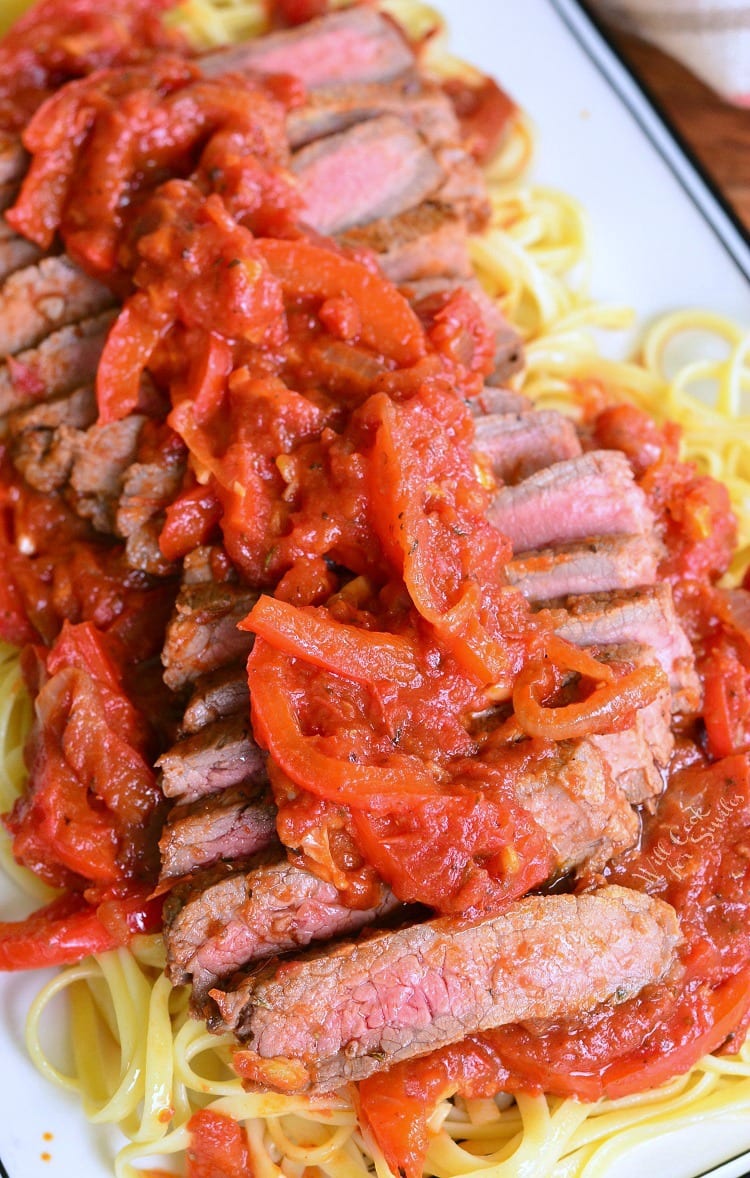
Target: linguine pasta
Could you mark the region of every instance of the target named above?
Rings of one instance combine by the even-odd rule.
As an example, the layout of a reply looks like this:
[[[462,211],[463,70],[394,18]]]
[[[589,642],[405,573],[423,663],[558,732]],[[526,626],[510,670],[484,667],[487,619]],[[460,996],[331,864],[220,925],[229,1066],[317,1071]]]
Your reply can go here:
[[[177,1162],[190,1145],[186,1123],[194,1110],[207,1106],[245,1125],[256,1178],[302,1178],[312,1165],[329,1178],[391,1178],[383,1158],[358,1126],[355,1108],[343,1093],[320,1099],[246,1093],[230,1068],[232,1036],[214,1036],[188,1015],[186,991],[172,989],[163,971],[164,951],[160,936],[136,938],[131,950],[119,949],[65,969],[43,988],[29,1012],[26,1035],[30,1055],[46,1079],[78,1095],[86,1116],[93,1124],[118,1126],[129,1140],[114,1161],[116,1178],[136,1178],[144,1164]],[[671,418],[683,428],[683,456],[727,485],[739,523],[739,546],[731,576],[741,576],[750,561],[750,443],[750,336],[729,320],[695,310],[666,316],[645,333],[637,362],[609,360],[597,347],[596,329],[621,329],[632,320],[629,310],[601,306],[591,299],[586,288],[587,223],[579,205],[561,192],[527,185],[521,176],[530,154],[531,134],[520,115],[489,175],[493,214],[490,229],[471,243],[479,278],[525,337],[527,365],[519,386],[533,399],[579,417],[588,398],[605,395],[630,400],[660,421]],[[688,1073],[660,1089],[597,1104],[540,1096],[444,1100],[434,1112],[426,1172],[439,1178],[598,1178],[638,1143],[689,1124],[745,1115],[750,1111],[750,1043],[736,1057],[706,1057]],[[24,783],[23,742],[32,714],[13,649],[0,646],[0,808],[6,812]],[[265,13],[262,0],[187,0],[176,16],[198,44],[212,45],[261,32]],[[49,1002],[63,991],[68,999],[73,1061],[70,1073],[62,1073],[44,1053],[42,1031]],[[384,0],[383,6],[419,36],[435,31],[440,19],[417,0]],[[1,833],[1,867],[38,900],[49,898],[49,889],[12,861],[7,834]],[[444,73],[460,67],[446,54],[441,34],[429,42],[429,66]],[[694,359],[673,361],[689,345]]]

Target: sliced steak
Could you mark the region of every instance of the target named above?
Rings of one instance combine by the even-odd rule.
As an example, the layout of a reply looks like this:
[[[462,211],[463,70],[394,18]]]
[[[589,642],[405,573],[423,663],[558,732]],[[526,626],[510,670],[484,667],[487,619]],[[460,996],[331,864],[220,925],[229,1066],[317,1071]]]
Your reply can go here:
[[[565,602],[566,615],[555,625],[558,634],[578,646],[607,645],[627,643],[636,643],[650,648],[670,680],[673,711],[690,711],[697,710],[700,700],[700,688],[696,673],[692,647],[676,615],[670,586],[664,582],[649,587],[609,594],[596,594],[567,598]]]
[[[240,585],[204,582],[193,584],[183,584],[177,599],[173,616],[168,625],[162,655],[165,683],[173,690],[180,690],[206,673],[247,658],[252,645],[252,634],[237,629],[238,623],[246,617],[257,599],[257,592]]]
[[[381,902],[371,909],[356,910],[343,906],[339,892],[329,883],[287,862],[280,846],[256,863],[233,869],[218,866],[175,888],[169,899],[166,913],[168,972],[174,983],[186,982],[191,976],[198,1001],[218,978],[228,978],[244,964],[343,935],[352,935],[398,906],[395,897],[384,887]]]
[[[621,732],[590,737],[591,744],[601,753],[608,768],[630,805],[647,805],[663,791],[664,781],[661,770],[666,768],[674,743],[671,727],[671,694],[667,691],[638,713],[634,726]]]
[[[341,244],[353,249],[366,249],[374,253],[383,272],[396,284],[400,284],[441,275],[458,278],[466,278],[472,273],[464,222],[452,211],[434,203],[427,202],[395,217],[378,219],[362,227],[350,229],[340,236]]]
[[[243,1059],[243,1073],[272,1089],[329,1091],[347,1081],[358,1080],[402,1060],[417,1057],[485,1029],[527,1020],[577,1016],[593,1009],[600,1003],[632,997],[648,984],[659,982],[674,963],[680,933],[674,910],[659,900],[618,886],[579,895],[530,896],[515,903],[505,914],[466,925],[443,918],[305,956],[302,960],[274,964],[244,980],[234,991],[211,991],[224,1023],[214,1020],[214,1029],[232,1028],[248,1048]]]
[[[533,402],[523,394],[510,389],[497,386],[486,386],[480,394],[469,401],[468,406],[473,416],[478,418],[486,415],[516,413],[524,412],[533,408]]]
[[[410,127],[394,116],[385,115],[308,145],[295,153],[291,163],[303,202],[303,219],[322,234],[332,235],[379,218],[392,217],[418,205],[429,197],[443,183],[444,173],[422,138]]]
[[[655,534],[647,533],[642,535],[604,536],[519,554],[507,566],[508,581],[534,602],[577,594],[599,593],[654,584],[663,549]]]
[[[93,381],[107,334],[115,316],[115,312],[109,311],[100,315],[63,328],[50,334],[36,347],[19,354],[0,367],[0,417],[13,410],[72,390]]]
[[[161,787],[165,796],[190,802],[240,783],[266,782],[266,757],[254,740],[251,731],[249,715],[238,715],[210,724],[196,733],[181,739],[161,756],[155,764],[162,774]]]
[[[671,725],[671,689],[667,684],[652,703],[637,712],[633,724],[625,730],[586,738],[603,757],[607,768],[622,794],[631,805],[647,805],[650,809],[653,801],[664,789],[664,779],[662,772],[668,765],[674,749],[674,737]],[[624,644],[615,646],[595,648],[594,653],[599,660],[622,665],[626,663],[636,666],[653,665],[657,663],[654,653],[649,647],[638,644]]]
[[[528,811],[550,840],[555,853],[556,874],[563,874],[584,864],[592,871],[600,870],[611,857],[634,846],[638,838],[639,822],[601,750],[589,738],[577,741],[564,741],[550,746],[543,755],[534,757],[529,770],[520,774],[515,787],[519,803]]]
[[[186,465],[185,445],[170,430],[160,431],[157,439],[150,437],[151,430],[145,428],[142,434],[136,461],[129,466],[123,476],[122,491],[116,510],[115,527],[117,534],[126,539],[125,554],[129,566],[158,577],[174,573],[174,565],[163,557],[159,545],[159,538],[164,522],[165,509],[175,498],[181,487]]]
[[[14,273],[0,286],[0,355],[11,355],[34,346],[52,331],[97,314],[114,304],[115,298],[111,291],[87,275],[66,256],[47,257],[37,264]]]
[[[12,461],[29,485],[42,492],[50,493],[66,485],[71,474],[82,432],[88,428],[98,415],[94,389],[87,386],[61,397],[12,413],[8,420]]]
[[[237,71],[294,74],[310,89],[339,84],[389,81],[414,68],[413,54],[394,23],[370,6],[356,5],[348,9],[307,22],[297,27],[210,52],[200,59],[201,72],[210,77]]]
[[[491,211],[484,172],[471,155],[470,155],[458,141],[438,148],[434,154],[443,171],[445,178],[435,195],[435,199],[456,211],[464,220],[471,231],[479,233],[487,227]]]
[[[495,477],[507,484],[513,484],[556,462],[563,461],[581,454],[581,445],[573,423],[555,410],[531,410],[525,412],[487,415],[477,419],[475,429],[475,448],[488,459]]]
[[[475,277],[463,284],[470,290],[482,313],[483,319],[495,336],[494,370],[487,379],[488,386],[504,386],[514,376],[523,370],[525,362],[523,342],[518,331],[502,313],[497,303],[484,289]]]
[[[0,282],[16,271],[33,264],[41,258],[41,251],[36,245],[22,236],[11,232],[5,233],[0,233]]]
[[[146,418],[140,414],[132,414],[123,419],[102,425],[95,425],[78,436],[75,446],[75,455],[66,496],[72,507],[81,517],[89,519],[97,530],[109,534],[114,534],[116,507],[122,491],[124,474],[133,461],[137,448],[139,435]]]
[[[489,519],[511,542],[516,552],[582,539],[599,534],[631,535],[653,531],[654,520],[643,492],[636,484],[627,458],[618,451],[592,451],[542,469],[517,485],[502,488],[496,496],[488,512]]]
[[[245,859],[267,848],[275,841],[276,831],[275,821],[276,809],[266,786],[255,782],[247,782],[227,789],[220,794],[202,798],[195,802],[174,807],[170,813],[160,841],[162,881],[183,876],[221,860]]]
[[[185,734],[193,733],[218,720],[241,713],[248,713],[250,704],[246,670],[244,664],[240,663],[221,668],[198,679],[184,713],[180,729]]]
[[[322,137],[338,133],[358,123],[386,114],[395,115],[418,131],[431,146],[458,141],[462,135],[453,106],[440,86],[410,74],[391,82],[339,85],[314,90],[308,97],[304,105],[291,111],[287,118],[287,134],[292,148],[297,148]]]

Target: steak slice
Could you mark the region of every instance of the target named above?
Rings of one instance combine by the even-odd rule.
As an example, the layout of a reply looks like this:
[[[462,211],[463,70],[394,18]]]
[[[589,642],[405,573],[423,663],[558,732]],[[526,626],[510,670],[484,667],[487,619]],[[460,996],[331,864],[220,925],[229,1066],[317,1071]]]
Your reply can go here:
[[[33,346],[54,330],[95,315],[114,304],[115,298],[111,291],[87,275],[66,256],[46,257],[37,264],[18,271],[8,277],[0,288],[0,355],[11,355]]]
[[[465,224],[458,215],[441,205],[427,202],[394,217],[376,219],[365,226],[352,228],[340,235],[340,243],[354,250],[366,249],[375,254],[381,269],[394,283],[400,284],[441,275],[458,278],[466,278],[472,273],[468,251]]]
[[[195,733],[181,739],[158,758],[156,766],[162,772],[161,787],[165,796],[190,802],[240,783],[262,783],[266,781],[266,757],[254,740],[251,731],[249,715],[236,715],[209,725]]]
[[[468,406],[473,416],[479,418],[487,415],[498,414],[519,413],[533,409],[533,402],[523,394],[510,389],[497,386],[486,386],[478,396],[468,401]]]
[[[464,219],[471,232],[479,233],[487,227],[491,211],[484,172],[459,141],[439,147],[434,154],[443,171],[445,179],[436,194],[436,199],[455,210]]]
[[[265,785],[250,781],[228,788],[220,794],[208,796],[190,804],[179,804],[170,813],[159,843],[161,854],[161,882],[183,876],[221,860],[243,859],[266,849],[276,838],[275,807]]]
[[[511,542],[515,551],[524,551],[586,538],[598,534],[632,535],[653,532],[654,520],[644,493],[636,484],[628,459],[620,451],[591,451],[540,470],[517,485],[500,489],[490,507],[487,517]]]
[[[8,225],[8,233],[0,232],[0,283],[11,274],[16,271],[33,264],[42,256],[39,247],[22,236],[14,233]],[[0,218],[5,223],[4,218]]]
[[[175,566],[164,558],[159,547],[159,538],[163,525],[167,506],[172,503],[181,487],[186,465],[185,449],[181,441],[169,429],[156,441],[149,436],[150,431],[145,429],[141,437],[137,458],[125,471],[115,518],[115,531],[125,539],[125,556],[130,567],[157,576],[165,576],[175,571]]]
[[[392,217],[418,205],[436,191],[444,179],[444,172],[421,137],[405,123],[392,115],[384,115],[302,148],[292,156],[291,167],[296,176],[303,203],[302,218],[322,234],[332,235],[379,218]]]
[[[388,81],[414,68],[413,54],[394,23],[367,5],[356,5],[351,8],[309,21],[297,27],[250,40],[238,45],[218,49],[204,55],[199,64],[204,75],[212,77],[231,72],[286,73],[298,77],[308,89],[348,83],[366,83]]]
[[[122,492],[125,472],[135,457],[140,432],[146,419],[143,415],[134,413],[120,420],[101,425],[95,425],[77,436],[75,443],[75,453],[66,497],[78,515],[89,520],[99,532],[114,534],[116,506]]]
[[[654,584],[663,550],[660,542],[654,532],[641,535],[602,536],[544,549],[518,554],[507,566],[508,581],[533,602],[579,594],[599,593]]]
[[[240,585],[226,583],[200,582],[193,584],[183,584],[177,599],[173,616],[168,625],[162,655],[165,683],[173,690],[180,690],[204,674],[245,659],[252,646],[252,635],[236,627],[246,617],[257,599],[257,592]]]
[[[589,737],[591,744],[600,752],[609,770],[630,805],[649,805],[664,789],[664,779],[660,771],[667,767],[674,743],[671,727],[671,694],[667,690],[637,714],[634,726],[621,732]]]
[[[313,942],[354,934],[398,906],[395,897],[385,887],[380,901],[374,908],[357,910],[346,907],[335,887],[307,871],[289,864],[279,845],[253,863],[230,867],[222,865],[201,873],[173,890],[167,903],[166,922],[168,973],[175,985],[192,977],[195,998],[199,1002],[216,979],[228,978],[244,964],[306,946]]]
[[[291,1091],[328,1091],[406,1059],[417,1057],[482,1030],[526,1020],[571,1017],[590,1011],[600,1003],[632,997],[648,984],[659,982],[673,965],[680,936],[675,910],[661,901],[625,888],[611,886],[580,895],[528,896],[501,915],[465,925],[449,919],[436,920],[307,955],[303,959],[271,965],[245,979],[234,991],[211,990],[223,1021],[214,1020],[212,1029],[232,1029],[247,1045],[242,1072],[265,1086]]]
[[[573,422],[554,410],[531,410],[519,413],[489,414],[477,419],[475,429],[475,448],[488,459],[495,477],[507,484],[515,483],[554,463],[581,455],[581,446]]]
[[[530,768],[519,775],[515,787],[518,802],[528,811],[547,836],[554,850],[556,874],[563,874],[584,864],[592,871],[600,870],[610,858],[636,845],[639,831],[638,819],[613,773],[604,753],[588,738],[577,741],[565,741],[549,746],[541,756],[534,756]],[[647,746],[644,755],[651,757]]]
[[[453,106],[440,86],[410,74],[394,81],[385,83],[353,83],[316,89],[309,94],[304,105],[289,112],[286,125],[290,147],[297,148],[322,137],[338,133],[356,124],[386,114],[396,115],[417,130],[432,147],[460,140],[461,130]]]
[[[589,742],[602,756],[606,766],[621,792],[631,805],[646,805],[651,808],[653,799],[663,792],[664,780],[661,771],[668,766],[675,744],[671,723],[671,689],[666,685],[653,702],[637,712],[633,724],[623,731],[588,737]],[[654,653],[649,647],[637,644],[625,644],[616,646],[595,648],[594,653],[600,661],[621,664],[626,662],[634,666],[654,665],[656,661]]]
[[[181,725],[181,729],[184,734],[193,733],[218,720],[240,713],[248,713],[250,704],[246,670],[244,664],[239,663],[224,667],[199,678],[195,683],[193,691],[184,713]]]
[[[696,711],[700,701],[700,687],[696,672],[693,650],[676,614],[670,586],[663,582],[650,587],[609,594],[594,594],[565,599],[566,614],[555,628],[558,635],[579,646],[605,645],[636,643],[650,648],[669,679],[672,692],[672,707],[674,711]]]
[[[93,381],[107,334],[116,314],[108,310],[100,315],[63,328],[47,336],[37,347],[20,353],[0,367],[0,416],[34,402],[67,392]]]
[[[81,434],[97,417],[97,406],[93,388],[86,386],[64,396],[35,405],[28,409],[13,411],[8,420],[12,462],[29,485],[42,492],[50,493],[66,485],[73,467]]]

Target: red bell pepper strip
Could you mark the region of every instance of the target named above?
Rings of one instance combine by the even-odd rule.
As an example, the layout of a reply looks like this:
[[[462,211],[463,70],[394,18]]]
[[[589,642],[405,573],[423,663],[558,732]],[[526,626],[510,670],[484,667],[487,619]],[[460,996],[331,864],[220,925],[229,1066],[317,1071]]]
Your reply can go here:
[[[323,669],[363,683],[385,680],[409,686],[418,675],[413,649],[408,639],[390,634],[373,632],[335,621],[321,611],[299,608],[289,603],[263,595],[239,627],[253,632],[287,655],[300,658]]]

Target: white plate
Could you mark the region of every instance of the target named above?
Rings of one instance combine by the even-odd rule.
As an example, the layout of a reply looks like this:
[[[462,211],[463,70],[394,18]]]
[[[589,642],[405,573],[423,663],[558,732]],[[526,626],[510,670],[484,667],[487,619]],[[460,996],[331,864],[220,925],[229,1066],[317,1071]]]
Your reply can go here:
[[[750,249],[634,83],[573,0],[434,0],[450,21],[455,51],[495,75],[531,115],[538,132],[537,179],[579,197],[589,211],[592,229],[594,293],[602,299],[634,306],[642,320],[678,307],[703,306],[750,323]],[[0,1154],[9,1178],[111,1178],[112,1134],[89,1128],[75,1100],[46,1085],[27,1060],[22,1041],[25,1012],[44,979],[40,975],[0,977]],[[672,1134],[639,1150],[615,1176],[619,1178],[638,1172],[668,1178],[693,1178],[750,1148],[750,1124],[739,1121]],[[25,910],[6,882],[0,880],[0,918],[20,915]],[[722,1178],[736,1178],[750,1170],[750,1154],[715,1171]]]

